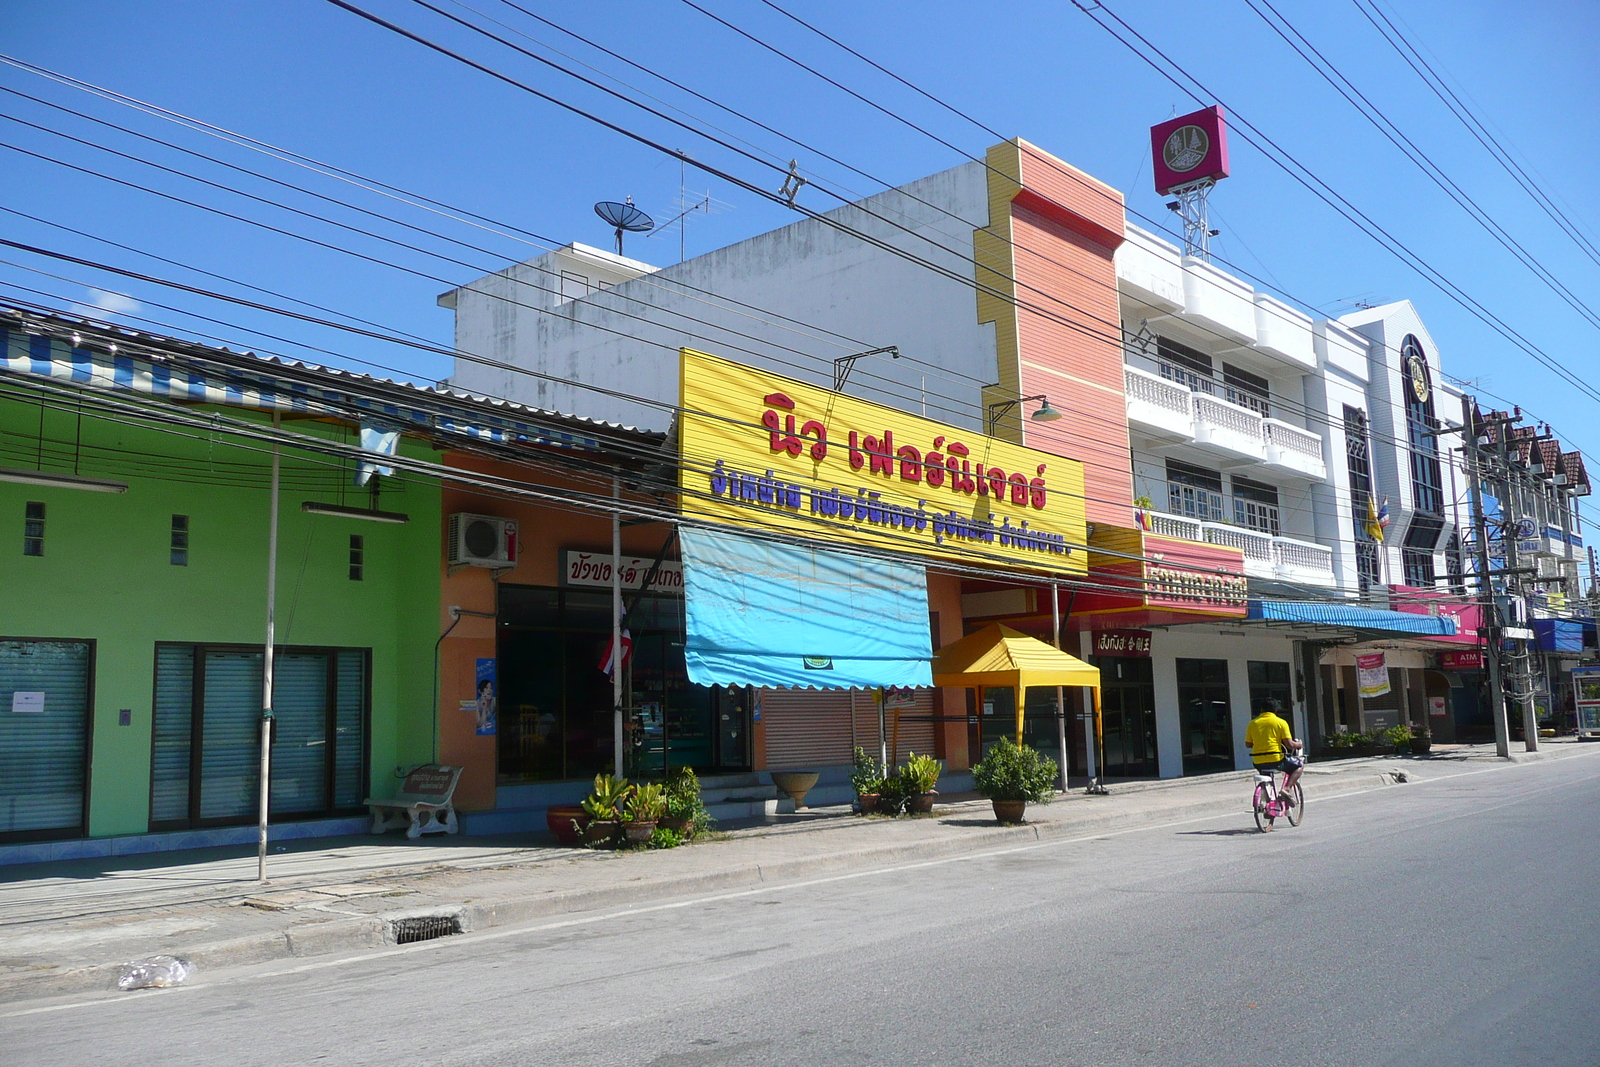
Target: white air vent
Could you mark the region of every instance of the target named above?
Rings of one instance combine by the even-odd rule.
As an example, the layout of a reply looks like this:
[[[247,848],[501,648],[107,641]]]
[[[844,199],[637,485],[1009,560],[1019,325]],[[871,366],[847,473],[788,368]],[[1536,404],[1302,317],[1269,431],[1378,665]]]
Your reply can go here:
[[[449,516],[448,551],[450,564],[496,568],[515,567],[517,559],[517,522],[510,520],[473,514],[460,513]]]

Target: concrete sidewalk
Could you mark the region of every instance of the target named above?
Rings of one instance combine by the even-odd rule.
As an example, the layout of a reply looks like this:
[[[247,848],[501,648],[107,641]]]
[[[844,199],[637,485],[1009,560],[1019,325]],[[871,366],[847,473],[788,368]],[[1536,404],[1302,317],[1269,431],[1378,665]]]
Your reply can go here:
[[[932,816],[896,819],[852,816],[846,806],[813,809],[759,823],[726,827],[711,840],[669,851],[600,852],[554,847],[544,833],[499,839],[360,837],[277,844],[269,857],[270,885],[257,884],[255,850],[232,848],[11,867],[0,873],[0,1002],[113,988],[119,964],[141,956],[165,952],[189,959],[201,972],[231,965],[393,944],[396,918],[436,914],[468,930],[524,922],[555,914],[615,907],[682,896],[1185,819],[1236,813],[1249,826],[1249,771],[1198,778],[1113,784],[1109,798],[1069,794],[1048,805],[1029,805],[1027,826],[997,827],[987,802],[969,795],[942,797]],[[1307,769],[1308,817],[1314,818],[1317,799],[1451,773],[1467,765],[1504,765],[1489,746],[1442,746],[1430,757],[1387,757],[1315,763]],[[1517,762],[1600,754],[1600,747],[1548,740],[1540,754],[1520,754]]]

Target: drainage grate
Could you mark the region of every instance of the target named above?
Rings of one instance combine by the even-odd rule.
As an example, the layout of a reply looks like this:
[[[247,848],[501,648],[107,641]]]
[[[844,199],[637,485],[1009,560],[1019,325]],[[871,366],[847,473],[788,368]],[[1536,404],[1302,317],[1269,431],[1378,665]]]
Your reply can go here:
[[[462,933],[462,927],[460,917],[456,915],[436,915],[434,916],[417,916],[398,918],[390,920],[391,928],[396,944],[409,944]]]

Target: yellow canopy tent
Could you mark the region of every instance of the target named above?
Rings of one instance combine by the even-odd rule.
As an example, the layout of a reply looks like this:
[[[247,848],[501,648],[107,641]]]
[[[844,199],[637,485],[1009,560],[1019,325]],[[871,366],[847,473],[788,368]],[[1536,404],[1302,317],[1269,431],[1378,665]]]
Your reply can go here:
[[[1082,686],[1092,688],[1096,733],[1098,741],[1100,712],[1099,703],[1100,673],[1099,669],[1042,641],[1000,624],[993,624],[942,649],[933,657],[933,684],[944,687],[977,688],[981,711],[982,689],[994,687],[1016,689],[1017,743],[1021,745],[1026,690],[1033,687]]]

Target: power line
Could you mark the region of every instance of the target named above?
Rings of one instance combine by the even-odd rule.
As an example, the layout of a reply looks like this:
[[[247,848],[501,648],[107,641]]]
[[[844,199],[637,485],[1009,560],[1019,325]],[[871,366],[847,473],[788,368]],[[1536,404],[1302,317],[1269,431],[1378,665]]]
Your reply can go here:
[[[1301,185],[1407,265],[1412,267],[1475,317],[1591,398],[1600,401],[1600,391],[1528,340],[1371,219],[1242,116],[1237,109],[1228,104],[1231,124],[1241,137]],[[1222,99],[1123,20],[1102,1],[1088,7],[1088,0],[1071,1],[1111,36],[1196,102],[1203,103],[1208,98],[1218,102]],[[1110,17],[1127,33],[1195,87],[1191,88],[1140,48],[1099,18],[1101,12]]]
[[[1257,0],[1243,0],[1257,15],[1349,103],[1460,207],[1564,301],[1594,326],[1600,327],[1600,315],[1578,297],[1453,180],[1286,18],[1267,0],[1258,0],[1272,15],[1271,19],[1257,4]]]
[[[1417,48],[1373,1],[1371,14],[1360,0],[1352,0],[1359,11],[1423,82],[1491,156],[1579,248],[1592,261],[1600,266],[1600,249],[1554,201],[1485,127],[1473,108],[1467,106],[1451,88],[1442,75],[1430,65]]]

